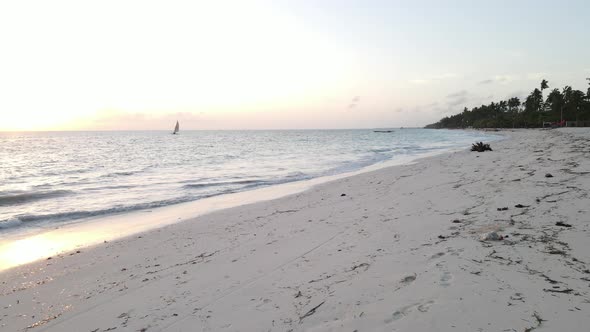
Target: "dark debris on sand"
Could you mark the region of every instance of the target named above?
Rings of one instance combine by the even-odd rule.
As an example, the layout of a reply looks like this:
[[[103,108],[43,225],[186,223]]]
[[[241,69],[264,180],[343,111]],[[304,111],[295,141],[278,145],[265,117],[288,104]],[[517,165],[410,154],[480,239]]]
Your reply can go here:
[[[485,144],[482,142],[477,142],[473,144],[472,143],[471,151],[483,152],[488,151],[493,151],[490,146],[489,144]]]
[[[566,227],[568,228],[573,226],[571,225],[561,221],[558,221],[558,223],[557,221],[555,225],[557,226]]]

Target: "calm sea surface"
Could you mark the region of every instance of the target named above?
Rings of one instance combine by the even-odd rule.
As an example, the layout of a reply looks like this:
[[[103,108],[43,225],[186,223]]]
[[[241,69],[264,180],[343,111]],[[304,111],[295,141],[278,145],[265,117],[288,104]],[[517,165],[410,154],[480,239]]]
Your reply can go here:
[[[397,129],[390,133],[378,133],[371,130],[295,130],[273,131],[184,131],[178,136],[163,131],[127,132],[72,132],[0,133],[0,234],[26,227],[47,227],[88,217],[163,206],[271,185],[352,171],[380,162],[397,158],[467,147],[476,140],[495,140],[499,137],[476,132],[417,129]]]

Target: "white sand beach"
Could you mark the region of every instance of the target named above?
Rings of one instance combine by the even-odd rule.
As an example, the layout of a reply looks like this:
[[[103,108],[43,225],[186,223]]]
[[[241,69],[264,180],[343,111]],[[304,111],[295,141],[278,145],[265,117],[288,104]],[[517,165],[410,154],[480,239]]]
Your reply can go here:
[[[414,164],[391,167],[332,181],[284,198],[226,209],[125,238],[62,254],[0,272],[0,331],[460,331],[584,331],[590,324],[590,133],[589,128],[567,129],[504,131],[509,139],[492,143],[493,151],[481,153],[464,151],[423,159]],[[499,241],[480,241],[480,235],[493,230],[505,238]]]

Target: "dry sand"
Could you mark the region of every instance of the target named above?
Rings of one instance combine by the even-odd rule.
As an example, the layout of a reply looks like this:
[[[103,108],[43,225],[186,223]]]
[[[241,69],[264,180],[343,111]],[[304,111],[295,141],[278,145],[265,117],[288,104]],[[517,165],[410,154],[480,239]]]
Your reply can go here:
[[[228,209],[130,237],[18,267],[0,274],[0,330],[8,331],[276,331],[583,331],[590,325],[590,130],[586,129],[524,130],[505,132],[512,138],[491,144],[494,151],[482,153],[464,151],[421,160],[416,164],[387,168],[319,185],[305,192],[275,200]],[[505,240],[485,242],[479,241],[480,234],[496,230]]]

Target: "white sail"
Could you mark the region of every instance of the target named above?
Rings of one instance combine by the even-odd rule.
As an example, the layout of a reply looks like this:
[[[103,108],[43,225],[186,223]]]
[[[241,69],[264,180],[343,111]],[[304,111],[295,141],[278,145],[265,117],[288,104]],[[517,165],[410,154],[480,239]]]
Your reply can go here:
[[[177,121],[174,129],[173,134],[177,134],[179,131],[179,122]]]

